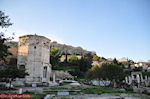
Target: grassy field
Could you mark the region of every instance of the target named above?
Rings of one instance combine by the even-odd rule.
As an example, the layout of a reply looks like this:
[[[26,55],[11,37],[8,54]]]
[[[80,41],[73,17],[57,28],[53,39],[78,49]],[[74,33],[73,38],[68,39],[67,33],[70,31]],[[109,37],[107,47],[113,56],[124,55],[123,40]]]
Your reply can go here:
[[[4,89],[0,89],[0,91],[11,91],[16,90],[18,89],[12,88],[2,88]]]
[[[61,87],[61,88],[56,87],[58,88],[54,88],[44,89],[45,91],[44,92],[48,93],[53,91],[57,91],[66,90],[71,91],[76,90],[80,90],[80,93],[89,94],[96,94],[111,93],[133,93],[130,91],[122,91],[120,90],[107,87],[92,86],[91,88],[85,88],[79,87],[65,88]]]
[[[31,99],[40,99],[45,97],[47,93],[48,94],[55,94],[57,98],[58,97],[60,96],[58,96],[57,95],[57,91],[68,91],[70,95],[71,96],[75,94],[76,92],[76,95],[92,94],[95,95],[110,94],[117,96],[124,95],[132,97],[138,97],[140,99],[150,99],[150,96],[143,94],[138,94],[131,91],[120,91],[122,90],[107,87],[93,86],[88,87],[90,88],[76,87],[69,88],[59,87],[43,88],[45,94],[40,94],[30,93],[31,95]],[[63,99],[71,99],[67,97],[69,96],[61,96]]]

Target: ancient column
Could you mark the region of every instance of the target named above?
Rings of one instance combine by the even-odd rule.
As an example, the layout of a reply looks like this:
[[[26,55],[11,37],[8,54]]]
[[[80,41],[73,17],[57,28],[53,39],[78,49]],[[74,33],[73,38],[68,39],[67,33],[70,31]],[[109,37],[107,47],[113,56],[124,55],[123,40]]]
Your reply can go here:
[[[149,85],[149,81],[147,75],[145,75],[145,86],[147,87]]]
[[[131,78],[132,76],[132,80],[134,80],[134,75],[132,73]]]
[[[146,74],[145,77],[145,81],[147,81],[148,80]]]
[[[55,83],[55,71],[53,74],[53,83]]]
[[[139,74],[136,75],[137,81],[137,83],[140,83],[140,79]]]
[[[126,75],[125,80],[125,81],[128,85],[128,77]]]
[[[144,82],[143,77],[144,76],[140,75],[141,79],[141,82]]]
[[[132,79],[130,75],[129,78],[129,86],[132,82]]]

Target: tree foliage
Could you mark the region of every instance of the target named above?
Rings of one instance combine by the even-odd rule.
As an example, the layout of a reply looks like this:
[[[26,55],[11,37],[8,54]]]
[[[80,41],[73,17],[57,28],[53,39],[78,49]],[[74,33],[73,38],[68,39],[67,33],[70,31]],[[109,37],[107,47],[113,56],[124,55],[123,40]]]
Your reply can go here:
[[[136,67],[132,70],[135,72],[142,71],[143,69],[143,67]]]
[[[68,52],[69,51],[65,50],[65,63],[68,63]]]
[[[0,11],[0,27],[5,28],[9,27],[9,26],[13,24],[10,22],[10,18],[3,13],[5,12]]]
[[[125,75],[124,71],[122,66],[115,64],[113,64],[103,63],[102,66],[98,66],[96,65],[91,68],[86,74],[86,77],[90,79],[106,80],[114,81],[115,79],[115,82],[119,82],[124,79]]]
[[[116,58],[114,58],[113,61],[114,64],[118,64],[118,62]]]
[[[53,68],[54,67],[57,65],[58,65],[59,61],[60,61],[61,53],[58,48],[51,47],[53,48],[51,48],[50,57],[50,62]]]
[[[99,61],[100,58],[97,56],[93,56],[93,61]]]
[[[145,76],[150,76],[150,72],[142,72],[142,75]]]
[[[93,56],[93,61],[97,61],[101,62],[107,60],[103,57],[95,56]]]
[[[17,67],[13,67],[12,69],[12,67],[8,67],[8,68],[0,70],[0,78],[4,78],[3,77],[6,79],[10,79],[8,78],[14,79],[18,77],[19,78],[23,78],[27,75],[29,74],[25,72],[25,70],[18,69]]]
[[[1,61],[5,61],[5,58],[9,55],[11,55],[11,52],[10,54],[8,50],[9,46],[8,46],[4,43],[10,39],[11,38],[5,38],[4,34],[1,30],[0,32],[0,59]],[[11,25],[13,24],[11,23],[10,22],[10,18],[3,13],[5,12],[0,11],[0,28],[7,28]]]
[[[125,74],[124,73],[123,66],[115,64],[109,64],[105,63],[104,65],[103,63],[101,68],[103,72],[104,78],[107,79],[107,78],[112,81],[113,79],[117,81],[125,79],[124,78]]]
[[[92,62],[93,58],[94,57],[90,54],[92,53],[86,53],[88,54],[83,55],[80,60],[79,67],[80,65],[80,71],[82,72],[86,72],[89,68],[90,70]]]
[[[71,55],[70,59],[69,57],[69,62],[73,65],[78,65],[79,63],[78,57],[75,55]]]
[[[27,71],[26,73],[25,70],[18,69],[17,67],[8,67],[5,69],[1,69],[0,72],[0,80],[2,81],[9,82],[11,86],[11,82],[14,80],[16,79],[14,78],[23,78],[27,75],[28,75]],[[9,87],[10,87],[10,86],[9,85]]]

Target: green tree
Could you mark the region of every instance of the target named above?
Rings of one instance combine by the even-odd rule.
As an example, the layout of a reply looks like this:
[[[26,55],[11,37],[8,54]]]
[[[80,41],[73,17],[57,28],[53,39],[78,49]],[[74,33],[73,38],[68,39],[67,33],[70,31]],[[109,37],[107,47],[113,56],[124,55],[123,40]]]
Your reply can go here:
[[[83,58],[87,60],[89,63],[89,65],[91,65],[93,61],[93,56],[90,52],[88,53],[83,55]],[[90,66],[90,68],[91,68],[91,67]]]
[[[11,81],[18,77],[19,78],[24,78],[26,74],[27,76],[28,74],[24,71],[26,70],[21,70],[17,68],[16,64],[15,62],[17,61],[11,60],[8,67],[5,69],[0,70],[0,79],[4,79],[5,81],[9,81],[10,85],[11,85]],[[7,38],[5,38],[4,34],[1,30],[0,35],[0,61],[4,61],[6,64],[5,60],[8,55],[12,55],[11,54],[8,50],[8,48],[11,48],[5,44],[6,41],[7,43],[7,41],[12,39],[11,37]],[[10,18],[3,13],[5,12],[0,11],[0,28],[5,29],[12,25],[11,21],[10,23]],[[11,66],[12,65],[14,66]]]
[[[3,13],[5,12],[0,11],[0,27],[5,28],[9,27],[9,26],[13,24],[10,22],[10,18]]]
[[[4,34],[1,30],[0,35],[0,59],[1,61],[5,61],[5,59],[8,55],[12,55],[11,54],[8,50],[9,46],[8,46],[4,43],[10,39],[12,38],[5,38]],[[5,27],[5,29],[12,25],[11,21],[10,23],[10,18],[3,13],[5,12],[0,11],[0,28],[4,29]]]
[[[114,86],[115,83],[122,83],[120,82],[124,79],[125,75],[124,71],[122,66],[114,64],[111,64],[106,63],[102,64],[102,66],[96,66],[91,68],[91,70],[89,70],[87,74],[89,74],[86,76],[90,78],[89,75],[94,79],[95,79],[102,80],[100,79],[106,80],[110,80]]]
[[[69,57],[69,62],[74,65],[78,65],[79,64],[78,57],[75,55],[71,55],[70,59]]]
[[[28,75],[27,71],[26,73],[25,70],[21,70],[16,67],[8,67],[5,69],[0,70],[0,79],[2,80],[3,78],[4,81],[8,81],[10,84],[11,86],[11,82],[14,80],[16,79],[14,78],[23,78],[27,75]]]
[[[114,58],[113,61],[114,64],[118,64],[118,62],[116,58]]]
[[[99,85],[100,85],[100,81],[105,79],[104,76],[104,74],[102,73],[104,73],[101,68],[103,66],[93,65],[95,66],[92,66],[92,68],[88,70],[87,74],[86,72],[86,78],[91,80],[94,79],[98,80],[99,81]]]
[[[93,61],[99,61],[100,57],[96,56],[93,56]]]
[[[10,58],[10,60],[8,64],[8,66],[17,66],[17,58],[12,58],[14,57]]]
[[[150,72],[142,72],[143,77],[144,76],[146,76],[150,77]]]
[[[65,63],[68,63],[68,53],[66,49],[65,52]]]
[[[135,67],[133,70],[135,72],[144,70],[143,69],[143,67]]]
[[[58,65],[59,61],[60,61],[61,53],[59,49],[57,48],[52,47],[51,49],[50,56],[50,62],[52,66],[53,69],[56,65]]]
[[[80,60],[79,67],[80,65],[80,71],[85,72],[89,70],[87,69],[89,69],[93,66],[91,65],[93,61],[93,57],[91,53],[88,53],[83,55],[82,56]]]
[[[102,67],[101,68],[104,73],[103,72],[104,76],[103,78],[107,79],[105,78],[107,78],[112,81],[113,80],[114,80],[118,81],[123,80],[125,75],[124,74],[123,66],[118,65],[114,64],[111,64],[106,63],[102,64]]]

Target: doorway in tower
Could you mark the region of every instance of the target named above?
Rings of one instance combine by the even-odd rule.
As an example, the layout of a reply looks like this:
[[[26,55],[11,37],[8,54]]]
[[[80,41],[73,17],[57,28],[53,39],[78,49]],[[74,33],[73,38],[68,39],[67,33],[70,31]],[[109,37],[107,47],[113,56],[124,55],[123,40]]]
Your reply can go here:
[[[43,70],[43,78],[47,78],[47,67],[45,66]]]

